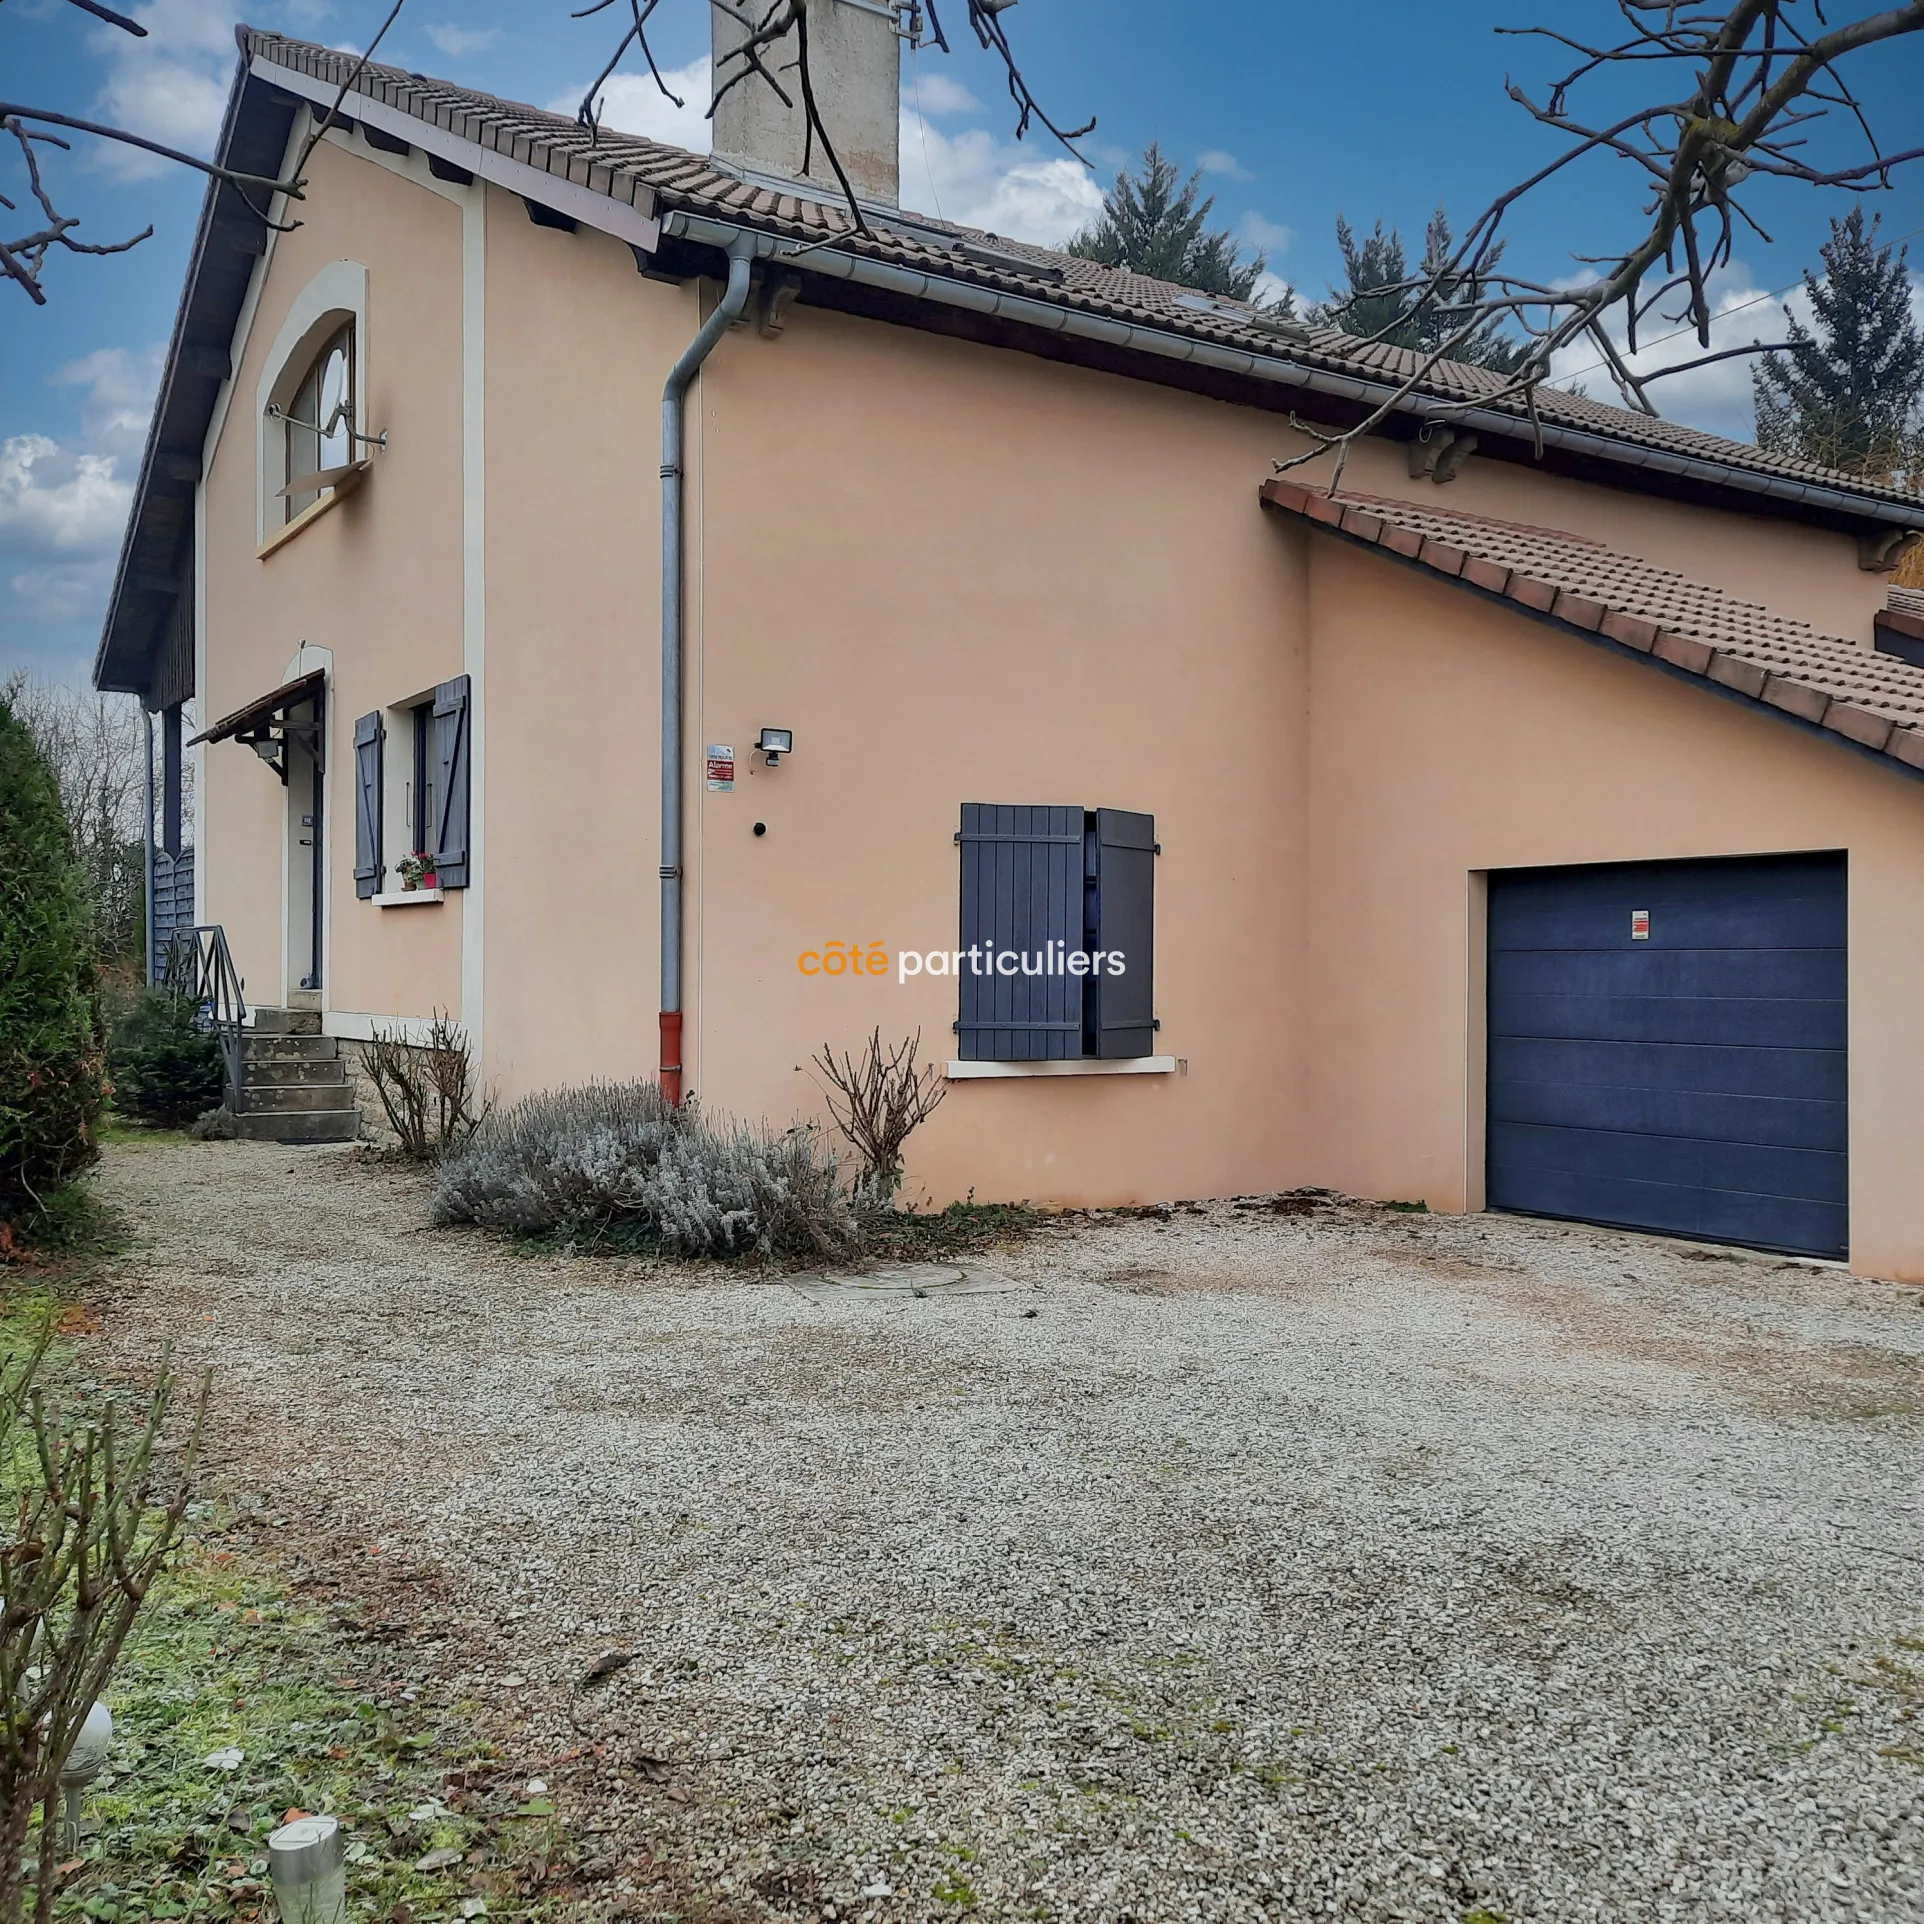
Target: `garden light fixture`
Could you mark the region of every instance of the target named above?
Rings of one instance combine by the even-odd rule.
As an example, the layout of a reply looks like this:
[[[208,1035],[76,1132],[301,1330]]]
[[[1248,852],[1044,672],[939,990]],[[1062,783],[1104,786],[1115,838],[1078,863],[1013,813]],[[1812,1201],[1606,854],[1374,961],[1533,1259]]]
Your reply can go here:
[[[69,1854],[78,1848],[81,1801],[84,1788],[106,1769],[114,1722],[105,1704],[96,1701],[89,1710],[60,1773],[60,1784],[65,1794],[65,1817]]]
[[[301,1816],[269,1833],[267,1844],[270,1875],[282,1924],[346,1924],[347,1915],[344,1847],[338,1819],[328,1815]]]

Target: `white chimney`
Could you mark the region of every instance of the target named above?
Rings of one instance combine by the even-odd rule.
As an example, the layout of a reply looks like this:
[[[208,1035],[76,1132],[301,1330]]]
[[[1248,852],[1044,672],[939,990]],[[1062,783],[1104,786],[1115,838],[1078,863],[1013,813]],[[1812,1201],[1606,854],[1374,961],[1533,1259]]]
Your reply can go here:
[[[886,0],[800,0],[806,9],[811,78],[818,111],[856,194],[863,201],[894,207],[899,197],[900,44],[897,7]],[[811,182],[837,193],[841,187],[819,137],[810,152],[807,117],[800,89],[794,25],[783,36],[759,48],[759,59],[791,98],[787,106],[761,74],[751,71],[720,98],[713,119],[713,153],[718,160],[764,175]],[[741,72],[744,62],[735,54],[771,8],[771,0],[725,0],[725,5],[711,5],[713,68],[717,90]]]

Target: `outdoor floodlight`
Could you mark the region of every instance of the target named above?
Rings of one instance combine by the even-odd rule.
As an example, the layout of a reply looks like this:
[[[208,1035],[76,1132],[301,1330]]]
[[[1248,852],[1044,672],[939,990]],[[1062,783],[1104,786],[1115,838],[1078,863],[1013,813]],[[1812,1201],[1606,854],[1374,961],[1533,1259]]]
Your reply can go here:
[[[272,1831],[267,1841],[270,1875],[282,1924],[345,1924],[347,1916],[344,1844],[337,1818],[327,1815],[302,1816]]]
[[[793,730],[764,727],[760,733],[757,748],[764,755],[766,765],[772,768],[778,765],[781,757],[793,751]]]

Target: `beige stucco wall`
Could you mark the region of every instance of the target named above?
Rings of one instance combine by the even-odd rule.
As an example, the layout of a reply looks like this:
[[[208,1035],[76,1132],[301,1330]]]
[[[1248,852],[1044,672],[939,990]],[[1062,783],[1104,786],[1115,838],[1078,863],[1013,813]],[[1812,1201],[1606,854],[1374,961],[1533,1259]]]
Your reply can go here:
[[[1868,1273],[1924,1279],[1924,1195],[1912,1096],[1924,1052],[1924,999],[1917,994],[1916,958],[1924,949],[1924,786],[1765,716],[1331,540],[1282,527],[1279,540],[1311,540],[1312,783],[1307,1014],[1317,1033],[1306,1094],[1317,1123],[1308,1178],[1367,1195],[1418,1198],[1448,1210],[1481,1205],[1480,929],[1472,877],[1517,866],[1840,849],[1848,852],[1852,1263]]]
[[[912,1148],[911,1192],[1077,1203],[1240,1192],[1307,1182],[1473,1207],[1480,1151],[1475,876],[1488,866],[1838,846],[1852,856],[1853,1198],[1860,1268],[1924,1275],[1900,1095],[1924,1060],[1924,1023],[1907,992],[1924,795],[1844,752],[1327,541],[1258,508],[1257,486],[1293,439],[1281,417],[927,334],[798,307],[780,339],[733,330],[696,388],[690,426],[687,1045],[690,1084],[712,1107],[778,1122],[826,1111],[804,1067],[813,1049],[920,1030],[927,1058],[952,1053],[953,983],[802,975],[796,957],[834,940],[933,950],[956,940],[958,810],[964,801],[1068,803],[1152,811],[1160,840],[1156,999],[1173,1074],[961,1082]],[[479,1023],[495,1094],[651,1071],[656,1060],[659,390],[713,291],[651,282],[609,238],[533,227],[513,196],[486,193],[485,958],[483,1003],[461,1009],[460,916],[356,903],[348,833],[333,839],[330,1009],[424,1016],[440,1005]],[[461,671],[461,209],[360,154],[326,150],[307,226],[279,244],[238,388],[249,399],[275,315],[326,259],[348,252],[369,267],[371,422],[393,432],[368,489],[263,563],[253,556],[252,425],[238,404],[208,486],[209,712],[272,686],[300,638],[334,649],[333,821],[348,830],[351,717]],[[1371,443],[1351,463],[1352,487],[1578,530],[1849,633],[1875,587],[1841,537],[1594,488],[1474,459],[1447,491],[1408,477],[1401,448]],[[264,980],[279,966],[280,795],[250,755],[232,747],[209,756],[208,905]],[[793,728],[797,752],[773,772],[748,753],[762,725]],[[705,743],[737,749],[736,790],[705,790]]]
[[[1153,813],[1161,845],[1156,976],[1162,1050],[1190,1065],[1181,1075],[959,1083],[916,1145],[910,1173],[937,1200],[967,1193],[1080,1201],[1264,1187],[1294,1155],[1300,1054],[1298,928],[1304,794],[1304,585],[1299,554],[1242,534],[1276,432],[1272,421],[1161,389],[819,313],[781,342],[728,341],[704,379],[698,740],[747,748],[764,724],[794,728],[797,751],[777,772],[751,765],[732,794],[698,793],[697,1053],[701,1089],[728,1108],[781,1117],[812,1096],[796,1069],[811,1049],[920,1032],[929,1056],[953,1055],[954,981],[805,977],[797,957],[835,938],[924,951],[954,946],[959,912],[958,810],[965,801],[1109,806]]]
[[[490,191],[487,210],[488,470],[487,641],[487,1069],[501,1091],[650,1073],[657,1060],[660,394],[665,371],[698,325],[693,292],[641,279],[631,249],[605,236],[535,227],[516,198]]]
[[[303,641],[332,653],[327,750],[328,1007],[379,1015],[459,1011],[461,921],[450,905],[392,912],[356,900],[353,879],[353,720],[461,673],[461,210],[329,139],[312,157],[313,186],[296,229],[276,239],[205,486],[205,716],[213,720],[277,686]],[[367,268],[366,422],[390,436],[364,487],[265,557],[257,558],[257,384],[287,312],[318,273],[333,260],[355,260]],[[299,957],[283,973],[285,796],[278,782],[248,749],[230,742],[206,750],[201,828],[207,917],[225,926],[252,1003],[277,1004],[302,971]]]

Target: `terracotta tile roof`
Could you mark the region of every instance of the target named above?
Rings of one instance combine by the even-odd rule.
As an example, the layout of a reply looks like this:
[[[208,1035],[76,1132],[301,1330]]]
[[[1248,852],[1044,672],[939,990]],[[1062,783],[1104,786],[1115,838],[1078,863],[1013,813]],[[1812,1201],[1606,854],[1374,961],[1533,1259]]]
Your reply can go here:
[[[1401,382],[1420,362],[1410,349],[1363,343],[1330,327],[1280,329],[1256,308],[918,214],[864,236],[855,231],[846,206],[741,178],[686,150],[604,129],[597,139],[569,118],[372,62],[357,76],[354,91],[588,189],[627,202],[726,217],[807,242],[835,238],[842,251],[1188,337],[1324,373]],[[1780,482],[1801,483],[1861,498],[1871,513],[1880,502],[1920,509],[1917,495],[1556,389],[1538,392],[1538,412],[1544,423],[1619,444],[1633,466],[1638,453],[1676,456]],[[243,51],[338,87],[354,74],[355,56],[245,26],[238,31]],[[1527,431],[1527,413],[1516,400],[1497,401],[1505,377],[1487,369],[1446,361],[1427,375],[1421,394],[1430,401],[1469,402],[1496,408]],[[995,258],[971,258],[957,250],[973,243]]]
[[[1265,504],[1360,545],[1374,547],[1454,584],[1513,603],[1518,610],[1607,645],[1650,658],[1778,714],[1812,725],[1915,773],[1924,772],[1924,670],[1580,536],[1377,497],[1331,494],[1276,478],[1261,490]]]

